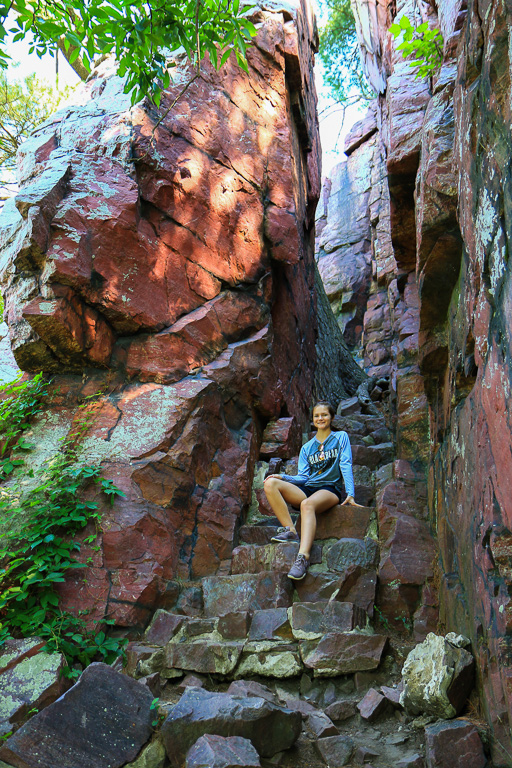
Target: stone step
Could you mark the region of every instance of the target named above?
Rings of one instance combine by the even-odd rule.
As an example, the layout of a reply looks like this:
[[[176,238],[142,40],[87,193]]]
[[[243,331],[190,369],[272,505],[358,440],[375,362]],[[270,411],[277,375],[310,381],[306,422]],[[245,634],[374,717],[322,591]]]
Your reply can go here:
[[[330,632],[350,632],[357,627],[364,628],[367,622],[366,612],[359,607],[347,602],[339,602],[335,601],[298,602],[293,604],[288,613],[292,635],[297,640],[319,640],[324,635]]]
[[[366,569],[358,565],[352,565],[342,573],[336,573],[311,569],[303,580],[294,584],[300,602],[311,602],[333,600],[351,602],[363,609],[370,618],[372,618],[376,592],[377,575],[375,569]]]
[[[370,670],[378,666],[387,638],[357,631],[364,619],[364,612],[351,604],[325,601],[317,604],[297,603],[290,608],[271,609],[255,612],[247,637],[236,640],[227,640],[221,635],[217,623],[214,629],[201,635],[189,636],[186,631],[186,622],[164,647],[134,642],[127,647],[127,673],[138,678],[158,673],[164,678],[176,678],[190,672],[222,676],[231,679],[237,679],[250,675],[260,675],[273,678],[287,678],[300,675],[305,667],[313,670],[315,676],[330,676]]]
[[[280,527],[278,524],[274,525],[268,525],[242,525],[239,531],[239,539],[241,544],[256,545],[263,545],[270,544],[271,538],[277,534]]]
[[[256,573],[264,571],[272,571],[280,573],[288,573],[297,555],[299,548],[299,543],[289,542],[285,543],[273,543],[261,545],[256,544],[239,546],[233,550],[231,570],[231,574]],[[322,545],[314,544],[311,551],[310,560],[311,564],[317,564],[322,562]]]
[[[317,517],[317,523],[316,540],[323,540],[331,538],[362,538],[368,534],[372,523],[376,520],[375,507],[362,506],[354,507],[347,505],[338,505]],[[278,533],[279,525],[274,525],[262,524],[258,525],[245,525],[240,528],[239,539],[241,544],[264,545],[271,543],[271,538]],[[296,522],[298,530],[300,530],[300,514]],[[372,490],[366,489],[369,494],[374,494]],[[356,486],[356,497],[358,497],[358,486]]]
[[[319,640],[303,640],[299,641],[301,657],[306,668],[313,670],[315,676],[333,676],[377,669],[379,665],[389,638],[383,635],[372,634],[331,632],[325,635]]]
[[[249,573],[226,576],[215,576],[203,578],[203,590],[204,614],[207,617],[214,617],[238,611],[252,611],[270,608],[288,607],[292,604],[293,596],[293,587],[291,582],[284,573],[263,572],[259,573]]]
[[[337,505],[326,512],[317,516],[317,527],[315,538],[317,540],[348,538],[363,539],[368,533],[370,528],[370,524],[376,519],[374,507],[359,507],[347,505]],[[300,516],[297,522],[297,530],[300,531]]]

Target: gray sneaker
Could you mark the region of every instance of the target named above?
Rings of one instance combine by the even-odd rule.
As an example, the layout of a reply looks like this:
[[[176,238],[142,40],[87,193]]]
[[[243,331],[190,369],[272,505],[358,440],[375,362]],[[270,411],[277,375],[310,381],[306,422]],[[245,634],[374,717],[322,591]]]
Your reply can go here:
[[[302,580],[306,576],[309,565],[309,561],[304,554],[298,554],[296,559],[289,573],[288,574],[288,578],[297,581]]]
[[[297,533],[293,531],[288,527],[279,528],[279,532],[271,538],[271,542],[283,543],[284,542],[299,542],[299,537]]]

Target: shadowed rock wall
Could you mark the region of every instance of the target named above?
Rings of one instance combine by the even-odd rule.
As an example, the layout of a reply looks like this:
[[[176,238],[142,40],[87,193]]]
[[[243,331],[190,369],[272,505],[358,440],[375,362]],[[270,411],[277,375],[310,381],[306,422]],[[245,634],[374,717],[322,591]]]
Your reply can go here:
[[[120,626],[144,625],[157,605],[194,612],[195,591],[187,582],[227,568],[240,521],[250,501],[253,468],[266,422],[281,415],[295,418],[297,440],[309,405],[315,359],[315,322],[313,218],[319,191],[320,159],[313,68],[316,33],[312,13],[305,1],[254,12],[259,35],[248,52],[248,76],[230,59],[220,73],[204,61],[200,76],[160,123],[160,119],[193,72],[184,60],[178,64],[174,86],[164,93],[159,112],[145,102],[130,108],[122,83],[107,61],[80,92],[77,104],[58,112],[24,144],[19,157],[20,192],[5,207],[0,221],[2,245],[1,271],[7,318],[16,362],[26,372],[44,371],[55,376],[52,404],[31,431],[37,446],[30,459],[38,467],[56,451],[78,417],[78,407],[89,395],[100,394],[84,408],[93,414],[92,425],[79,448],[88,464],[100,460],[104,471],[127,495],[105,511],[95,550],[82,550],[94,564],[62,587],[66,605],[93,609],[93,616],[111,615]]]
[[[403,527],[420,520],[438,535],[439,573],[433,580],[432,564],[424,563],[424,583],[414,616],[414,631],[436,626],[436,608],[439,596],[442,627],[469,635],[478,664],[478,681],[483,713],[491,727],[494,765],[509,765],[512,751],[510,733],[512,668],[510,606],[511,585],[512,449],[511,397],[512,355],[512,287],[509,257],[511,224],[510,165],[512,157],[509,35],[512,21],[509,5],[503,1],[478,3],[474,0],[442,0],[428,5],[409,2],[367,4],[353,0],[361,26],[360,36],[369,75],[379,95],[366,120],[354,128],[346,143],[348,158],[326,183],[318,258],[336,311],[337,288],[329,289],[331,270],[340,276],[338,293],[366,296],[361,336],[367,371],[391,374],[395,413],[398,462],[382,474],[377,496],[381,542],[387,536],[391,561],[394,552],[404,564],[407,538],[412,548],[419,539]],[[425,20],[441,29],[445,39],[443,67],[433,81],[415,80],[401,54],[394,53],[388,26],[405,12],[412,20],[415,6],[418,22]],[[389,566],[381,559],[380,602],[389,615],[412,598],[403,588],[390,592]],[[329,214],[342,180],[347,187],[340,197],[346,199],[359,190],[356,220]],[[344,247],[325,251],[333,228],[342,234]],[[348,265],[360,264],[356,278],[343,283]],[[370,240],[371,267],[357,255],[367,254]],[[389,522],[393,518],[400,523],[389,538]],[[344,248],[357,256],[344,262]],[[346,325],[346,340],[354,331]],[[369,131],[375,121],[378,133]]]

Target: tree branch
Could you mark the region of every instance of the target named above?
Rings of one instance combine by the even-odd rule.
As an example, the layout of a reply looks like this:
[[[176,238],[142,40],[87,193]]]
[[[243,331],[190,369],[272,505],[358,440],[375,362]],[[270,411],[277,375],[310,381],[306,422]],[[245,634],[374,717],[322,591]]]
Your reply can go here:
[[[89,72],[83,64],[83,60],[79,55],[73,63],[70,60],[71,55],[74,50],[76,50],[76,46],[70,45],[67,51],[64,43],[65,37],[60,37],[57,42],[57,46],[59,50],[63,55],[69,64],[82,81],[86,80],[89,74]]]

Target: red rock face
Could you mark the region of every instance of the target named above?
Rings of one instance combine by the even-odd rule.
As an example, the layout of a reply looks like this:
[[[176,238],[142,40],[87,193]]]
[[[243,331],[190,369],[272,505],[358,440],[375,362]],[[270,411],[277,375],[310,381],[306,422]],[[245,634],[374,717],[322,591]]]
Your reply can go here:
[[[25,144],[20,157],[21,191],[5,208],[0,221],[2,282],[14,356],[23,371],[55,373],[56,393],[50,409],[34,428],[36,464],[58,450],[83,398],[98,392],[91,427],[80,447],[88,463],[101,462],[103,471],[126,495],[105,509],[94,552],[84,548],[81,557],[92,556],[92,565],[61,587],[65,607],[90,608],[92,619],[108,614],[123,626],[145,625],[157,605],[177,601],[175,576],[183,582],[226,570],[241,519],[250,501],[252,473],[266,423],[284,416],[294,426],[280,439],[286,452],[296,450],[311,393],[314,361],[313,215],[320,189],[320,157],[313,76],[314,22],[306,2],[284,12],[260,9],[253,15],[260,31],[248,54],[249,76],[230,59],[220,73],[203,61],[201,75],[160,123],[160,119],[193,71],[185,61],[177,63],[175,86],[164,92],[159,112],[145,102],[131,109],[120,79],[106,62],[79,94],[80,105],[60,112]],[[184,612],[196,610],[192,586],[179,599]]]
[[[502,0],[477,4],[475,0],[441,0],[420,11],[433,27],[440,27],[445,40],[441,70],[431,83],[413,80],[386,30],[395,17],[414,14],[414,3],[383,3],[373,21],[365,12],[365,3],[355,0],[362,18],[368,20],[364,58],[373,83],[381,90],[376,105],[377,134],[369,134],[369,118],[353,129],[347,141],[348,165],[377,145],[382,159],[374,164],[368,210],[355,225],[338,210],[338,227],[354,254],[368,250],[371,262],[363,312],[363,349],[365,366],[372,375],[390,374],[398,462],[379,476],[377,494],[381,555],[377,604],[389,618],[409,616],[417,640],[436,628],[439,598],[443,625],[470,637],[477,662],[483,708],[491,728],[493,759],[499,766],[508,762],[512,746],[510,740],[512,673],[510,605],[511,580],[512,458],[511,388],[512,372],[512,286],[508,259],[510,230],[509,165],[512,157],[510,83],[511,66],[508,34],[512,21],[510,7]],[[325,187],[319,243],[327,244],[338,169]],[[437,533],[441,587],[432,579],[433,535]],[[337,297],[334,284],[330,292],[335,310]],[[354,291],[358,282],[354,279],[346,289]]]

